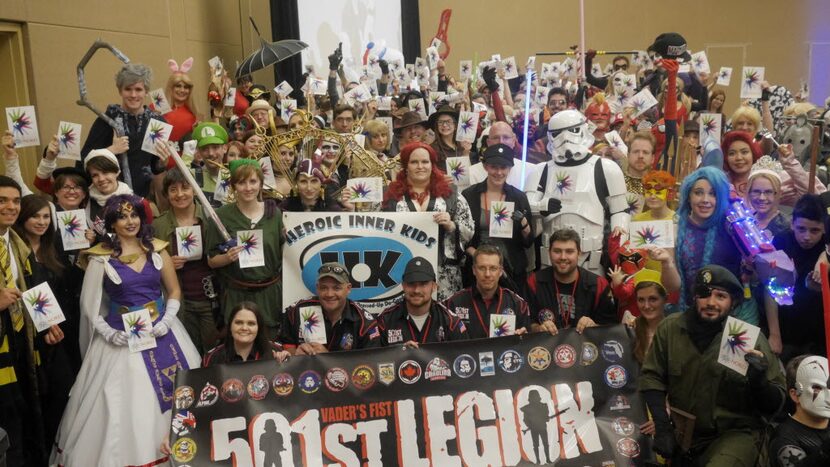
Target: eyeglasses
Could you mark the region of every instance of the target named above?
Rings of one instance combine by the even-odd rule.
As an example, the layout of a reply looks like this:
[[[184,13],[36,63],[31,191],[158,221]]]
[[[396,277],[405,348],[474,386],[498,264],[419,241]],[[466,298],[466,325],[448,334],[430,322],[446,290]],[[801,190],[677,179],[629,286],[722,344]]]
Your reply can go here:
[[[72,185],[64,185],[58,190],[61,191],[70,192],[74,191],[79,192],[83,190],[80,186]]]
[[[552,100],[548,102],[549,106],[563,106],[567,104],[567,101],[565,100]]]
[[[346,273],[346,271],[343,267],[337,266],[324,266],[326,265],[322,266],[318,269],[318,274],[326,274],[331,273],[338,274],[342,274]]]
[[[750,197],[757,198],[765,197],[768,198],[772,198],[776,195],[776,191],[772,190],[756,190],[754,189],[749,191],[749,193]]]
[[[452,120],[440,120],[438,121],[437,122],[437,126],[441,126],[448,127],[452,126],[454,123],[454,121]]]
[[[501,271],[501,266],[476,266],[476,270],[482,273],[497,273]]]

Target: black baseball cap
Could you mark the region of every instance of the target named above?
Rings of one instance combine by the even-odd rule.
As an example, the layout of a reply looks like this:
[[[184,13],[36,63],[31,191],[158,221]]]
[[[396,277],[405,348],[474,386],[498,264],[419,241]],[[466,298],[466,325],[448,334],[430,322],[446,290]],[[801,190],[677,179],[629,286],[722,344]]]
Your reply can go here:
[[[406,283],[435,281],[436,277],[433,267],[429,261],[422,257],[413,257],[407,264],[402,279],[402,281]]]
[[[483,153],[483,163],[501,166],[507,166],[512,167],[514,164],[514,150],[509,146],[500,143],[494,145],[488,146]]]
[[[691,56],[687,49],[687,44],[685,39],[678,33],[670,32],[672,33],[664,33],[659,35],[648,49],[658,54],[663,58],[673,59],[681,61],[691,61]]]

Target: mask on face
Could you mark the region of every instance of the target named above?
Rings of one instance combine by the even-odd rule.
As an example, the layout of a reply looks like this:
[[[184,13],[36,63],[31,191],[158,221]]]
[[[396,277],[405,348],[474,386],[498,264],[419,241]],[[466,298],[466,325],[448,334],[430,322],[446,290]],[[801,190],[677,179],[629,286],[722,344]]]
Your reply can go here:
[[[830,389],[828,389],[828,358],[817,356],[809,356],[800,363],[797,370],[795,387],[801,408],[814,417],[825,418],[830,418]]]
[[[588,105],[585,111],[586,117],[597,126],[598,129],[605,130],[608,128],[611,114],[610,105],[604,100],[600,103],[594,101]]]
[[[627,88],[625,78],[627,74],[621,71],[613,73],[613,89],[615,95],[620,95],[624,93]]]

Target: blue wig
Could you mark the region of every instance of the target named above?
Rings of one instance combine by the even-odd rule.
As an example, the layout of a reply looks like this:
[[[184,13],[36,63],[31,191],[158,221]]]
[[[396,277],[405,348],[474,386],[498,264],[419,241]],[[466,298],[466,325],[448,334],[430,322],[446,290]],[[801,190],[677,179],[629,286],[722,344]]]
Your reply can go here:
[[[725,228],[727,212],[729,208],[730,186],[725,174],[722,170],[712,167],[702,167],[686,176],[680,188],[679,206],[677,212],[678,225],[677,238],[675,249],[676,261],[681,278],[680,305],[683,310],[687,306],[685,294],[686,287],[684,273],[687,265],[683,264],[681,253],[686,247],[685,242],[689,219],[691,213],[690,196],[694,184],[700,180],[706,180],[711,185],[716,197],[714,213],[699,227],[707,229],[704,251],[699,263],[695,265],[695,269],[711,263],[713,251],[719,235],[727,235]]]

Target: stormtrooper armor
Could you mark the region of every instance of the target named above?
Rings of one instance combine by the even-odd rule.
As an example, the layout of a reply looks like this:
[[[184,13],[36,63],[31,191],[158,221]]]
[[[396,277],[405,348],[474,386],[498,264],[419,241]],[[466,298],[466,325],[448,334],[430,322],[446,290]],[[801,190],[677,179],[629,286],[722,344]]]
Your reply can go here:
[[[528,192],[528,198],[542,236],[541,260],[543,264],[549,265],[549,238],[554,231],[565,228],[571,228],[579,234],[581,239],[580,266],[600,275],[605,275],[600,262],[604,238],[605,216],[603,201],[607,203],[611,216],[611,228],[619,227],[627,230],[630,218],[627,212],[626,189],[623,172],[615,162],[591,154],[590,150],[595,138],[589,133],[588,122],[584,115],[575,110],[566,110],[553,115],[548,124],[548,151],[553,154],[544,171],[545,179],[531,180],[529,186],[538,188]],[[599,173],[599,180],[604,179],[607,189],[597,188],[595,181]],[[555,212],[558,203],[550,200],[559,200],[562,208]],[[605,201],[600,198],[600,193],[607,194]]]

